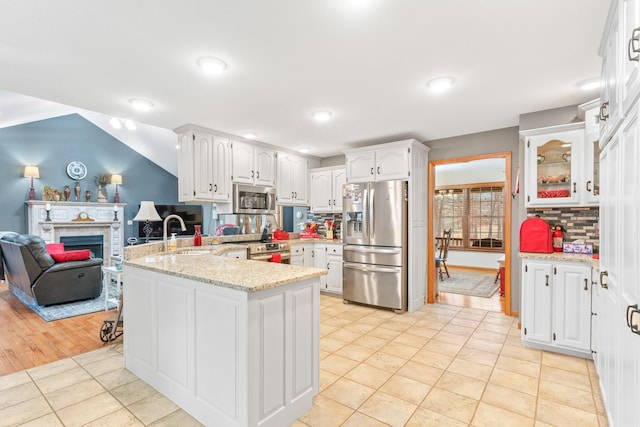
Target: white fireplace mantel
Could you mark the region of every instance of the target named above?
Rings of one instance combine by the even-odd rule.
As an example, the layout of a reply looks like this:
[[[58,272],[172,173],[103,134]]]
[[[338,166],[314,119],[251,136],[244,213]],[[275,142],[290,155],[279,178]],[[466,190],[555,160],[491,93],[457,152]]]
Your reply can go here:
[[[119,257],[123,255],[124,237],[124,208],[127,204],[117,203],[63,202],[52,202],[32,200],[25,202],[27,209],[27,229],[29,234],[41,236],[46,243],[59,243],[62,236],[103,235],[103,253],[104,265],[112,265],[112,257]],[[81,212],[86,212],[90,220],[80,221],[76,220]],[[49,221],[47,221],[46,205],[50,203]],[[113,206],[117,206],[117,219]]]

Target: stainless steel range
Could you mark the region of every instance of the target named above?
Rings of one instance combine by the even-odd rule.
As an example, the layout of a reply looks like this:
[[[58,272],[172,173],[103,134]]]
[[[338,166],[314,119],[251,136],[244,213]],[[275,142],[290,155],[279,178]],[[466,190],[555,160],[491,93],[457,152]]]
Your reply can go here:
[[[265,243],[259,242],[261,243],[253,243],[249,244],[248,253],[248,257],[250,260],[265,261],[269,262],[273,260],[273,255],[278,254],[282,264],[290,264],[291,260],[290,244],[286,242],[271,242]],[[274,257],[278,259],[278,256]]]

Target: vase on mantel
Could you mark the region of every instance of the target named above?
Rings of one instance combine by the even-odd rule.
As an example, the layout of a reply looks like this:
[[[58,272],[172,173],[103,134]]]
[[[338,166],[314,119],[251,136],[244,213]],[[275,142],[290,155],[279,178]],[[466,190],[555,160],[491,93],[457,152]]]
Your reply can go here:
[[[106,190],[103,186],[99,186],[98,189],[97,202],[100,203],[105,203],[108,201],[106,195],[105,196]]]

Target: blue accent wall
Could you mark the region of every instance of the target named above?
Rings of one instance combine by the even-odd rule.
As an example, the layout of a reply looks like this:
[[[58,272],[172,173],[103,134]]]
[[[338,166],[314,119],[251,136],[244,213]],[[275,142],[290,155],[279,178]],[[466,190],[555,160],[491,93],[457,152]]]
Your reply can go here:
[[[87,166],[87,177],[80,181],[83,201],[86,189],[92,192],[91,202],[96,202],[97,188],[94,177],[103,174],[121,174],[124,182],[118,188],[121,203],[125,203],[125,223],[136,215],[141,200],[151,200],[158,204],[176,204],[178,184],[176,177],[101,129],[77,114],[64,116],[0,129],[0,231],[26,232],[26,207],[30,186],[30,178],[23,177],[25,165],[39,166],[40,178],[33,181],[37,199],[41,201],[43,184],[62,190],[66,184],[72,189],[71,200],[74,200],[74,181],[66,173],[67,164],[72,161],[80,161]],[[125,225],[125,237],[136,236],[137,222],[130,226]],[[107,185],[107,200],[112,203],[116,185]]]

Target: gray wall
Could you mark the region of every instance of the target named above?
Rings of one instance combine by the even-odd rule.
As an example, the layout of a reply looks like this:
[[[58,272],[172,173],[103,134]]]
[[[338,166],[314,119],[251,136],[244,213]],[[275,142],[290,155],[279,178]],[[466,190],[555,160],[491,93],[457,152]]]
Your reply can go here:
[[[477,155],[483,155],[501,152],[511,152],[512,160],[512,182],[509,188],[513,190],[520,158],[518,126],[496,130],[424,142],[430,149],[429,154],[429,161],[451,159]],[[517,255],[519,251],[519,229],[522,219],[519,204],[520,195],[516,195],[515,199],[512,199],[511,220],[512,221],[511,232],[511,309],[518,312],[520,305],[520,270]]]
[[[584,121],[577,119],[577,114],[578,112],[577,105],[570,105],[572,106],[561,107],[553,109],[530,113],[521,114],[519,120],[519,130],[521,131],[565,124],[571,123],[575,121]]]
[[[0,181],[2,185],[0,192],[0,231],[26,232],[26,215],[25,202],[28,198],[30,179],[23,177],[24,166],[31,164],[39,167],[40,177],[34,183],[37,199],[41,199],[43,184],[62,189],[68,184],[73,191],[75,182],[66,175],[66,165],[72,161],[81,161],[87,166],[87,177],[80,181],[83,197],[86,189],[92,192],[92,201],[96,201],[97,187],[94,177],[98,175],[118,173],[123,176],[123,183],[119,188],[120,202],[128,204],[125,208],[125,220],[132,219],[137,212],[140,200],[152,200],[159,204],[177,204],[177,178],[80,116],[73,114],[56,118],[0,129]],[[137,235],[137,223],[125,227],[125,236]],[[113,202],[115,185],[107,185],[108,201]]]

